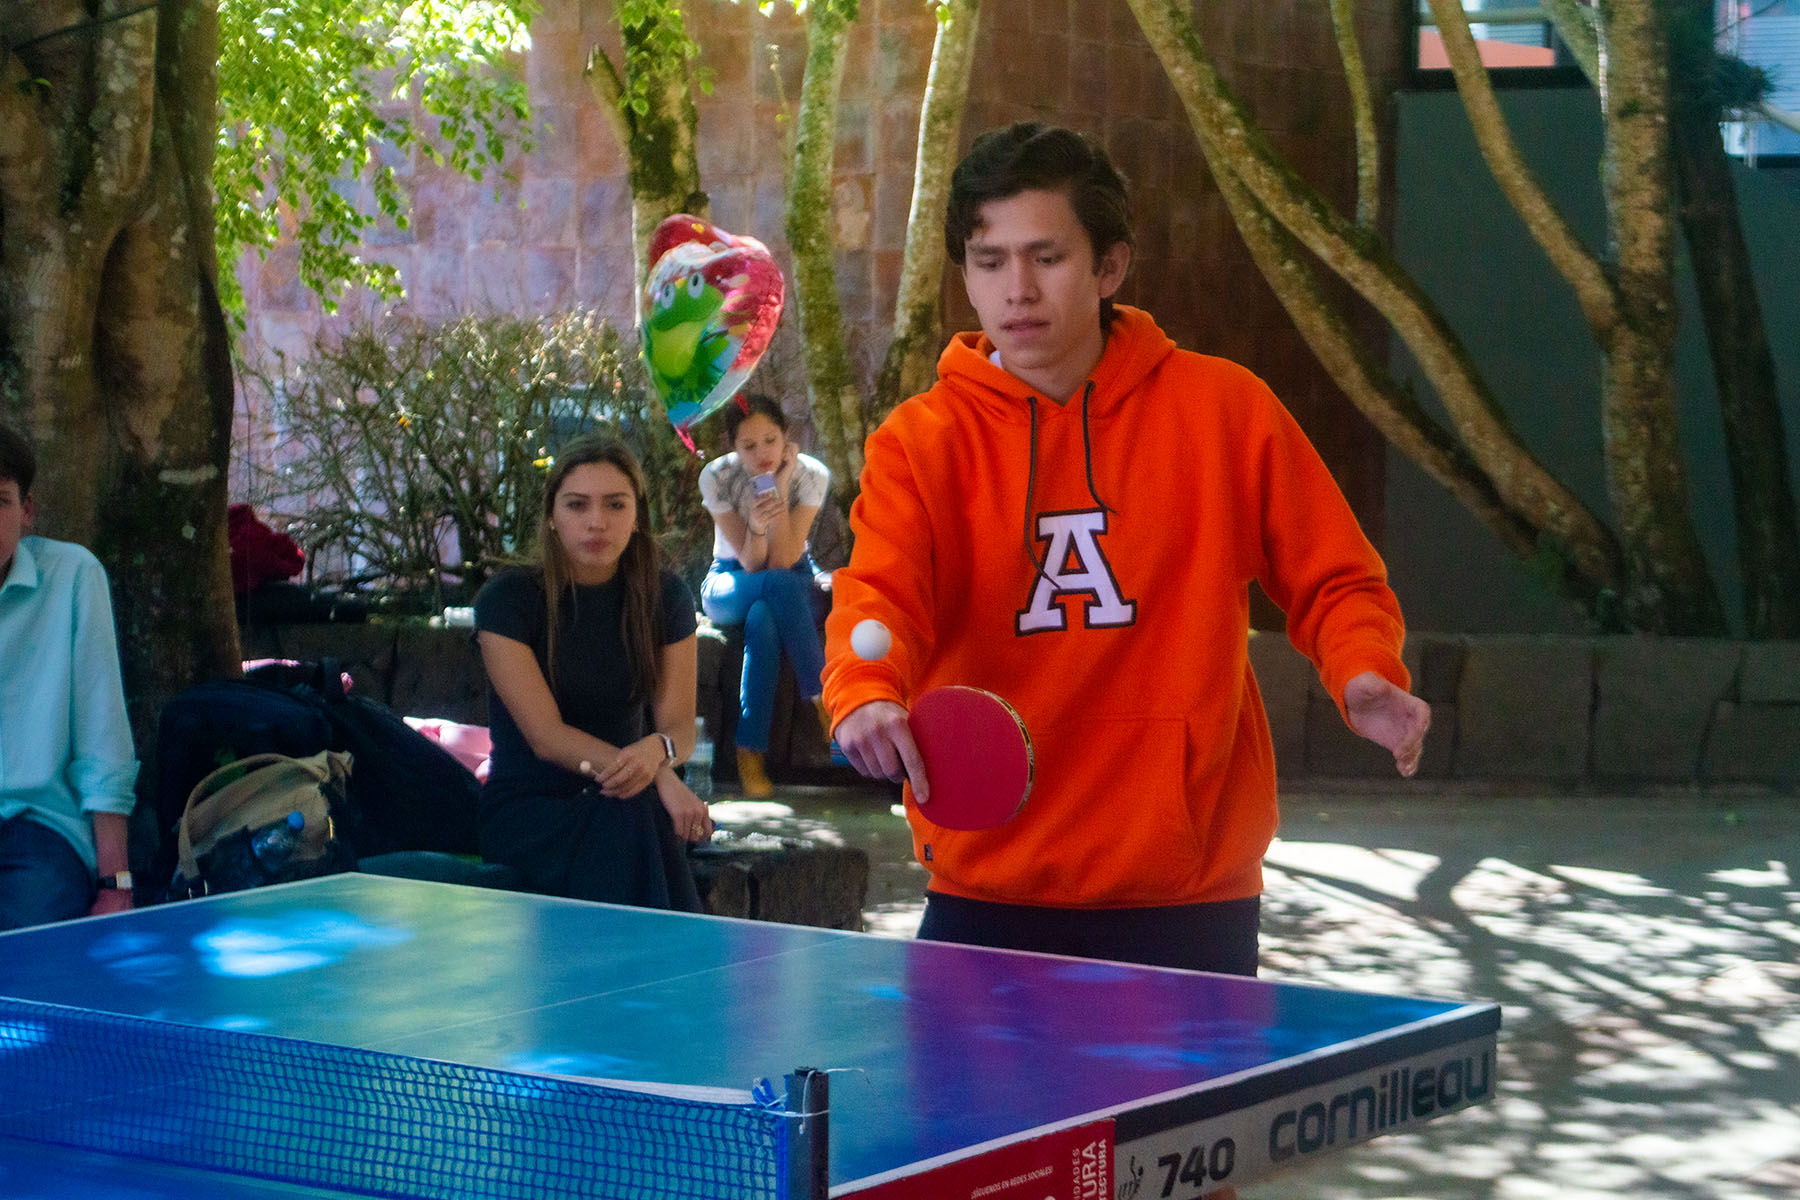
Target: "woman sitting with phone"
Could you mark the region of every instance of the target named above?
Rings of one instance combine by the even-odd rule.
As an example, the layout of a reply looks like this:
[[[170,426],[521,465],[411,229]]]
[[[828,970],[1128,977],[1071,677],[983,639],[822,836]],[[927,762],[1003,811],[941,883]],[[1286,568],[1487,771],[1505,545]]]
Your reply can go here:
[[[478,843],[484,858],[512,866],[531,890],[587,900],[699,912],[700,904],[685,845],[707,841],[714,830],[706,807],[674,772],[694,748],[697,657],[696,622],[691,594],[679,577],[660,566],[642,467],[618,442],[589,437],[558,449],[544,492],[540,564],[506,571],[490,580],[475,598],[475,636],[488,677],[492,756],[480,802]]]
[[[743,625],[745,649],[740,689],[740,718],[736,735],[738,771],[744,796],[762,797],[773,793],[764,762],[769,745],[773,703],[781,657],[786,654],[802,696],[819,706],[824,658],[817,628],[827,606],[823,588],[816,584],[808,538],[829,486],[830,472],[824,464],[800,451],[788,435],[788,418],[772,397],[744,393],[724,409],[727,453],[709,463],[700,475],[701,497],[715,524],[714,561],[701,588],[703,612],[719,626]],[[827,722],[822,706],[818,708],[822,726]]]

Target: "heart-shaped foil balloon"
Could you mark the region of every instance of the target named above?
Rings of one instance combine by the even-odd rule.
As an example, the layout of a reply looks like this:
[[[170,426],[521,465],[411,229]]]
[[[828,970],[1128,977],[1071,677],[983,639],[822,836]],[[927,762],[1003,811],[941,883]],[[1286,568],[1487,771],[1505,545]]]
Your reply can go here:
[[[643,359],[673,425],[691,449],[688,428],[724,405],[737,391],[765,352],[778,324],[784,297],[785,280],[766,247],[755,238],[730,234],[692,215],[677,214],[662,221],[652,235],[647,255],[650,266],[642,298],[640,340]]]

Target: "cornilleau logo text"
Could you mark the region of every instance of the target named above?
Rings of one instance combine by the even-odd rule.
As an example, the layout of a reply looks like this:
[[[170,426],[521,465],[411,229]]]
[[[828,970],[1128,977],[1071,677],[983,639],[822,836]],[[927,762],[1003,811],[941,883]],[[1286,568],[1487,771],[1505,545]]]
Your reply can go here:
[[[1488,1098],[1493,1087],[1492,1052],[1485,1050],[1444,1062],[1437,1067],[1403,1068],[1384,1073],[1375,1085],[1361,1086],[1277,1115],[1268,1128],[1268,1153],[1271,1161],[1279,1163],[1333,1146],[1342,1141],[1356,1141],[1416,1119],[1426,1119],[1438,1112]]]
[[[1408,1130],[1428,1119],[1493,1098],[1496,1086],[1496,1036],[1486,1033],[1430,1050],[1274,1092],[1241,1107],[1120,1139],[1116,1145],[1113,1200],[1190,1200],[1223,1186],[1242,1187],[1315,1156],[1386,1133]]]

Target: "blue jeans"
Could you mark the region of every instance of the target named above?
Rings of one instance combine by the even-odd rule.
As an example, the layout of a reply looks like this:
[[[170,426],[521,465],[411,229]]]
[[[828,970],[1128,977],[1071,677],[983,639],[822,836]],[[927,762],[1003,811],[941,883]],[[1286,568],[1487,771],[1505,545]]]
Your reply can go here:
[[[0,822],[0,931],[83,916],[93,905],[95,894],[94,878],[77,852],[58,832],[22,815]]]
[[[715,624],[725,626],[743,625],[745,646],[740,688],[740,718],[735,741],[739,748],[764,753],[769,745],[774,695],[781,658],[785,654],[793,669],[801,696],[808,699],[820,696],[824,655],[817,628],[827,606],[825,596],[813,581],[814,563],[808,554],[790,568],[748,572],[734,559],[716,558],[701,588],[702,609]]]

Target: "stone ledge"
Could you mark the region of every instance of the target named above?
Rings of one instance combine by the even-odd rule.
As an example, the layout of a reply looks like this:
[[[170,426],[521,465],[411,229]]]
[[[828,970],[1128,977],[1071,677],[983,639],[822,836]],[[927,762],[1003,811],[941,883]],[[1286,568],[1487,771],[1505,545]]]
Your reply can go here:
[[[1502,785],[1551,783],[1567,787],[1742,785],[1792,791],[1800,786],[1800,643],[1631,637],[1482,637],[1412,634],[1406,651],[1415,691],[1433,704],[1433,723],[1418,778],[1429,781]],[[1260,677],[1277,681],[1263,693],[1277,740],[1278,766],[1284,781],[1399,781],[1387,755],[1361,753],[1303,657],[1278,632],[1253,635],[1252,660]],[[1310,681],[1301,701],[1292,679],[1300,672]],[[1292,728],[1304,729],[1302,753],[1294,753]]]
[[[1465,644],[1456,697],[1455,722],[1447,731],[1434,719],[1433,730],[1451,740],[1447,778],[1513,778],[1568,782],[1587,775],[1592,741],[1593,652],[1590,646],[1561,639],[1496,638]],[[1384,767],[1392,772],[1391,757]]]
[[[1602,643],[1595,652],[1595,709],[1593,715],[1593,774],[1600,780],[1682,782],[1699,777],[1717,705],[1742,692],[1738,685],[1743,657],[1741,646],[1731,642],[1678,639],[1641,640],[1618,639]]]
[[[349,624],[327,623],[240,627],[240,642],[244,659],[283,658],[312,661],[335,656],[363,693],[407,715],[445,719],[469,724],[486,725],[486,679],[469,630],[371,622]]]
[[[870,872],[869,856],[862,849],[751,834],[696,849],[689,857],[706,911],[718,915],[860,932]]]
[[[1416,691],[1433,704],[1434,719],[1418,778],[1443,783],[1553,783],[1569,787],[1745,785],[1794,790],[1800,783],[1800,711],[1800,643],[1618,637],[1485,637],[1415,633],[1405,652]],[[370,625],[291,626],[244,632],[245,656],[338,657],[368,692],[408,714],[485,723],[485,681],[466,630]],[[1249,647],[1283,779],[1397,781],[1389,756],[1351,736],[1308,662],[1278,632],[1254,634]],[[783,782],[855,782],[846,768],[830,768],[814,717],[786,677],[779,701],[769,766]],[[721,636],[701,638],[699,709],[715,742],[719,781],[736,779],[728,748],[736,680],[733,650]]]

